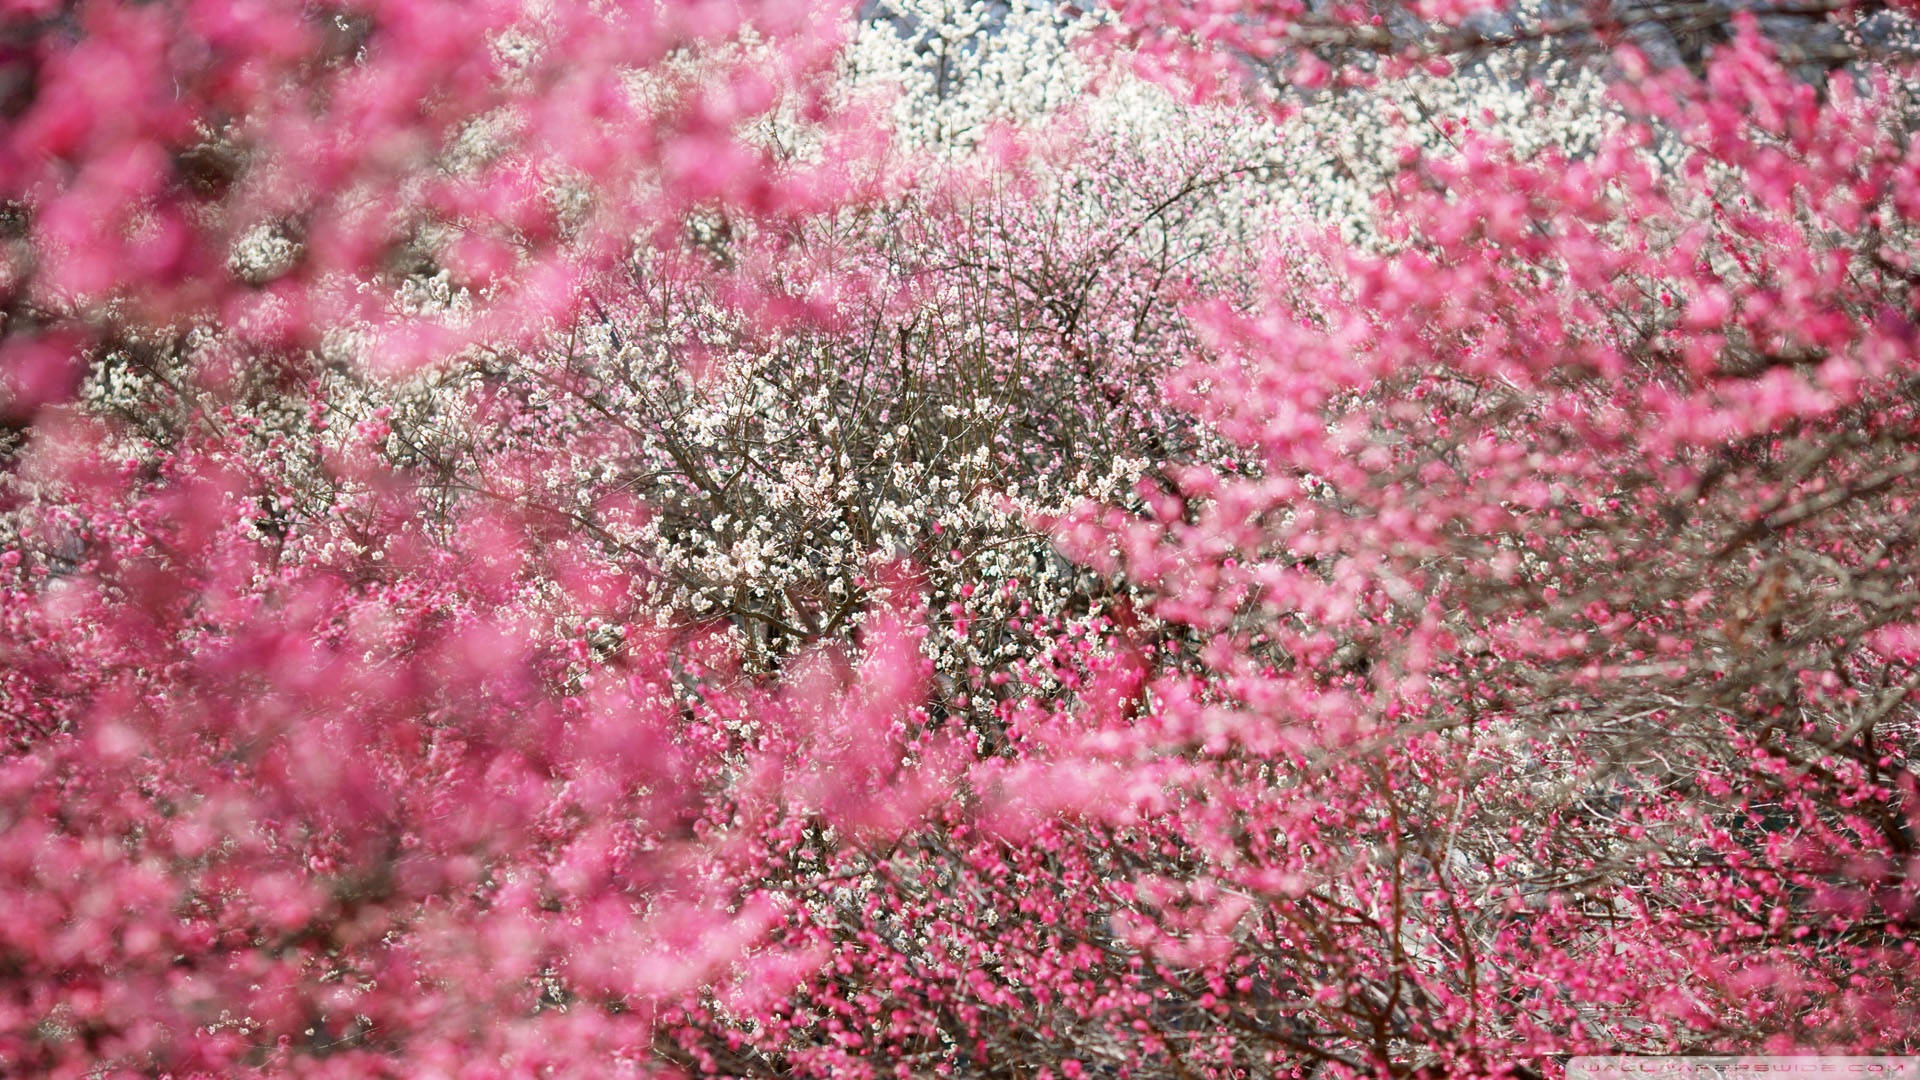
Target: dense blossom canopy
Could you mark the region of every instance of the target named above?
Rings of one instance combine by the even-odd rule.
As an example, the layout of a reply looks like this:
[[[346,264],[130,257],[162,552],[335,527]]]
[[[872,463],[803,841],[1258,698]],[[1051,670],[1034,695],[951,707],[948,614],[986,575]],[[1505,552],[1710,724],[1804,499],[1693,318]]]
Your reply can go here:
[[[1920,14],[1907,3],[1380,2],[895,0],[841,7],[772,0],[0,1],[0,739],[0,1075],[1237,1079],[1268,1076],[1555,1077],[1576,1053],[1920,1052],[1920,141]]]

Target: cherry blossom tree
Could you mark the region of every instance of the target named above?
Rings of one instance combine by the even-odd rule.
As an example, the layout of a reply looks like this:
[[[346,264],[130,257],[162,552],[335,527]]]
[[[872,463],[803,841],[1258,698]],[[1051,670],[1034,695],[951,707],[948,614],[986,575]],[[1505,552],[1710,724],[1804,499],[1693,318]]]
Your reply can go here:
[[[40,1075],[483,1074],[647,1072],[655,1008],[752,956],[762,985],[777,985],[784,954],[752,947],[781,915],[753,881],[709,873],[766,803],[799,802],[824,825],[854,835],[900,827],[946,775],[938,744],[919,747],[912,776],[897,777],[924,672],[910,645],[911,588],[873,615],[858,655],[817,656],[783,689],[747,683],[712,635],[650,634],[622,567],[557,519],[465,483],[466,498],[435,504],[418,468],[387,453],[391,411],[453,351],[530,342],[571,320],[599,281],[683,231],[697,206],[773,221],[858,197],[835,169],[854,127],[833,116],[820,90],[843,25],[807,5],[80,4],[7,4],[0,162],[7,223],[0,403],[10,427],[0,509],[6,798],[0,889],[21,915],[0,950],[0,1071]],[[812,138],[810,159],[768,144],[753,126],[779,107]],[[776,319],[734,275],[705,274],[743,310]],[[883,783],[896,797],[876,808],[843,797]],[[634,629],[611,655],[608,626]]]
[[[1914,168],[1909,77],[1900,66],[1853,65],[1809,83],[1748,20],[1698,74],[1617,50],[1616,117],[1590,147],[1536,151],[1463,129],[1439,153],[1408,148],[1363,249],[1309,234],[1273,238],[1262,301],[1202,300],[1188,310],[1206,346],[1169,380],[1174,399],[1245,453],[1234,467],[1167,467],[1143,482],[1133,503],[1071,515],[1055,534],[1069,553],[1151,597],[1052,655],[1047,692],[1007,702],[1008,747],[941,827],[843,856],[829,870],[838,891],[795,934],[834,945],[842,959],[779,1008],[743,1018],[730,1005],[687,1014],[677,1035],[686,1061],[728,1074],[1264,1075],[1271,1072],[1539,1074],[1565,1053],[1913,1049],[1917,783],[1905,643],[1916,608],[1910,564]]]
[[[170,3],[12,2],[3,14],[6,138],[0,149],[0,199],[5,199],[6,408],[17,422],[40,404],[65,399],[85,370],[85,353],[154,331],[215,323],[253,351],[305,350],[348,328],[373,337],[362,350],[386,369],[407,370],[475,340],[514,340],[567,320],[595,276],[629,257],[636,236],[679,227],[689,207],[714,199],[769,216],[800,211],[836,194],[820,175],[789,160],[780,168],[745,129],[777,106],[805,118],[831,144],[836,127],[821,97],[843,23],[814,5],[775,2],[666,4]],[[476,302],[432,318],[405,299],[408,282],[437,279]]]
[[[1574,1052],[1914,1051],[1920,814],[1915,351],[1920,183],[1910,10],[1897,5],[1345,5],[1127,0],[1099,9],[903,0],[841,12],[779,2],[314,4],[76,2],[0,6],[0,541],[0,897],[0,1072],[57,1075],[1053,1077],[1552,1076]]]

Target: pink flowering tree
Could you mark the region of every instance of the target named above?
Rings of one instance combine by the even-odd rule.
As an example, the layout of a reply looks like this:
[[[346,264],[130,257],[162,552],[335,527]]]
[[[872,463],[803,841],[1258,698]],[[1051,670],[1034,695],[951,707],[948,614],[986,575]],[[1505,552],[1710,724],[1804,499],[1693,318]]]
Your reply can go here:
[[[383,369],[406,371],[473,341],[519,340],[568,319],[597,275],[624,264],[638,239],[679,229],[692,206],[719,203],[770,216],[801,212],[846,195],[843,170],[825,180],[746,131],[777,107],[816,129],[829,168],[851,128],[828,116],[821,77],[843,33],[843,20],[815,5],[774,2],[639,4],[200,3],[25,2],[0,9],[1,229],[0,291],[9,342],[0,369],[12,423],[72,394],[89,352],[154,331],[215,323],[250,351],[309,350],[345,329],[361,333],[364,352]],[[472,301],[455,311],[424,313],[406,297],[408,283],[436,280]]]
[[[1438,6],[1119,3],[1103,14],[904,0],[854,15],[780,3],[250,5],[81,2],[0,7],[0,410],[0,786],[0,1071],[19,1074],[904,1077],[1551,1076],[1565,1053],[1915,1049],[1920,620],[1914,231],[1920,195],[1904,9]]]
[[[0,951],[0,1072],[28,1074],[599,1075],[647,1070],[657,1005],[730,976],[777,988],[794,959],[763,941],[782,911],[755,880],[714,870],[764,842],[752,826],[787,804],[849,836],[897,830],[927,805],[950,771],[943,741],[912,743],[925,671],[913,653],[913,587],[870,615],[860,647],[815,655],[781,688],[741,680],[736,657],[709,635],[652,633],[625,566],[566,517],[496,496],[517,482],[508,461],[453,484],[387,451],[393,409],[454,350],[531,341],[573,318],[596,289],[716,207],[773,226],[860,195],[840,163],[855,132],[818,92],[843,24],[797,5],[356,5],[80,3],[1,8],[5,249],[0,277],[0,407],[9,426],[0,486],[0,619],[7,628],[0,694],[6,753],[0,889],[19,914]],[[756,319],[806,316],[807,301],[752,288],[756,267],[701,271],[700,283]],[[777,109],[813,142],[804,158],[750,130]]]
[[[837,904],[817,907],[797,939],[832,943],[842,959],[770,1014],[689,1013],[679,1020],[684,1059],[727,1074],[1141,1076],[1540,1074],[1568,1052],[1912,1051],[1920,796],[1909,640],[1919,598],[1913,578],[1913,217],[1920,188],[1903,67],[1858,66],[1805,82],[1749,20],[1697,75],[1622,49],[1613,100],[1622,121],[1587,155],[1520,154],[1464,124],[1441,152],[1406,152],[1375,220],[1378,249],[1361,252],[1311,233],[1274,236],[1260,301],[1202,300],[1187,309],[1205,346],[1168,380],[1172,399],[1243,451],[1231,467],[1165,467],[1122,506],[1087,509],[1055,524],[1064,550],[1150,598],[1050,651],[1047,690],[1001,708],[1010,744],[939,827],[832,862]]]
[[[823,657],[786,691],[765,694],[739,684],[726,654],[699,641],[630,640],[613,660],[592,661],[598,620],[626,620],[619,572],[574,550],[547,522],[477,511],[461,515],[456,540],[408,527],[415,503],[372,489],[337,501],[338,529],[264,537],[239,433],[175,450],[153,477],[74,436],[35,479],[54,501],[18,511],[19,545],[7,554],[7,802],[2,889],[19,916],[5,938],[4,1057],[11,1072],[84,1075],[101,1068],[228,1076],[239,1069],[349,1075],[635,1071],[647,1060],[655,1008],[749,960],[758,982],[778,981],[782,953],[750,948],[782,913],[754,882],[711,872],[713,862],[763,842],[749,824],[786,799],[800,800],[821,823],[856,835],[898,827],[945,769],[926,749],[912,777],[895,777],[920,669],[900,618],[876,618],[857,669]],[[895,795],[882,806],[851,804],[840,792],[880,785]]]

